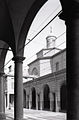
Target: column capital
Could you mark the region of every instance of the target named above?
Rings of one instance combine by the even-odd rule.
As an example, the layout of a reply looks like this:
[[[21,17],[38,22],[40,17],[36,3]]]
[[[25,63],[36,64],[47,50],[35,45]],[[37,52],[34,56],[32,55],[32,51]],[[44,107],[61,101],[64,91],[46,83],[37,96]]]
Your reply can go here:
[[[72,19],[79,18],[79,2],[76,0],[69,0],[71,1],[65,0],[60,0],[61,6],[62,4],[62,9],[63,11],[59,17],[64,20],[67,21],[71,20]]]
[[[0,72],[0,76],[4,76],[6,74],[4,72]]]
[[[25,57],[20,56],[16,56],[11,59],[16,62],[21,62],[22,63],[25,58]]]

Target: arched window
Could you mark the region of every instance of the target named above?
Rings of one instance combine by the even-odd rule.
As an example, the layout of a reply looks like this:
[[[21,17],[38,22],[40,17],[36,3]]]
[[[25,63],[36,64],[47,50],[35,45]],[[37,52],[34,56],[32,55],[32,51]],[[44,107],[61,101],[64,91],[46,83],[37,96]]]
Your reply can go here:
[[[38,71],[37,68],[33,68],[32,73],[32,75],[38,75]]]

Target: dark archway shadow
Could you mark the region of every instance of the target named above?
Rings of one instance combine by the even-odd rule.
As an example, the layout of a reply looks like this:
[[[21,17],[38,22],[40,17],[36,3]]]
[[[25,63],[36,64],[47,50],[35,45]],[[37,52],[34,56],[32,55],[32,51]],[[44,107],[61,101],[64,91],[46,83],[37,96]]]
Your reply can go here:
[[[50,108],[50,95],[49,97],[50,90],[48,85],[46,84],[44,87],[43,95],[44,101],[44,110],[48,110],[49,112]]]
[[[36,91],[34,87],[32,89],[32,109],[36,109]]]
[[[65,82],[61,87],[60,92],[60,102],[61,108],[61,112],[66,112],[67,108],[67,90]]]
[[[26,92],[27,91],[23,90],[23,107],[26,108]]]

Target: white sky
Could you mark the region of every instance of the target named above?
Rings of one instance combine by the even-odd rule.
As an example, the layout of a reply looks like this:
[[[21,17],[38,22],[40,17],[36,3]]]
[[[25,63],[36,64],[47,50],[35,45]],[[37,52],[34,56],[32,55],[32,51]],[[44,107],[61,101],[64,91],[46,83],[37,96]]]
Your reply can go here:
[[[26,68],[26,64],[32,61],[33,61],[33,58],[34,60],[36,56],[34,55],[43,48],[46,48],[46,38],[49,34],[50,36],[50,26],[52,26],[52,35],[56,36],[57,37],[59,36],[66,31],[66,29],[65,24],[63,20],[61,20],[57,17],[53,22],[52,20],[52,23],[47,26],[36,38],[25,47],[24,53],[24,57],[26,57],[25,61],[24,59],[24,64],[23,64]],[[48,0],[45,4],[40,10],[33,21],[28,33],[26,40],[26,44],[28,41],[27,39],[32,39],[46,24],[61,10],[61,6],[59,0]],[[64,42],[64,45],[63,43],[61,46],[57,47],[62,49],[66,47],[66,42],[65,43],[64,41],[66,41],[66,35],[67,34],[64,34],[56,40],[56,46],[60,45],[62,42]],[[8,61],[13,57],[11,52],[8,52],[5,63],[6,65],[7,61]],[[12,62],[8,64],[7,65],[6,67],[8,67]]]

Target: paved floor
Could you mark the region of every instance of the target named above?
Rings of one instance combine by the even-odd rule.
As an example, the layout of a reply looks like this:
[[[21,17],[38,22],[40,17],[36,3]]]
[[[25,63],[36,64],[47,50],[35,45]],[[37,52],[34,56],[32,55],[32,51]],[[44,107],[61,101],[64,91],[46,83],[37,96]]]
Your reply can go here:
[[[24,120],[66,120],[66,114],[64,113],[53,112],[47,111],[36,110],[32,110],[24,109]],[[14,117],[12,116],[14,116],[13,113],[14,110],[12,109],[10,110],[6,110],[6,112],[7,120],[13,120]]]

